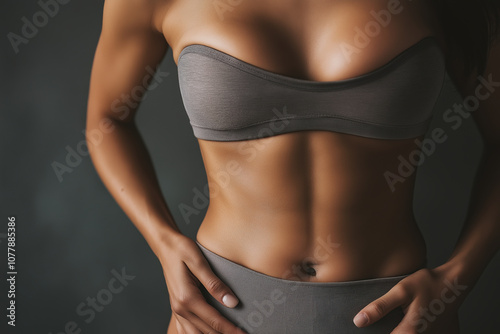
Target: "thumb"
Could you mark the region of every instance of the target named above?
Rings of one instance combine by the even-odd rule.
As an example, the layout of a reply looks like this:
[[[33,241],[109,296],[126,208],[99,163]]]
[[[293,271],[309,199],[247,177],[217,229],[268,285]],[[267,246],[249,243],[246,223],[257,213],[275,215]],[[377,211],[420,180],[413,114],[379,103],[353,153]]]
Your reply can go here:
[[[230,308],[234,308],[239,302],[235,295],[227,285],[221,280],[217,277],[211,269],[208,263],[205,258],[205,264],[196,268],[192,269],[190,268],[200,282],[205,288],[208,292],[213,297],[224,305]]]
[[[372,302],[366,306],[355,316],[353,320],[354,324],[358,327],[364,327],[370,325],[379,320],[386,315],[391,311],[397,307],[403,305],[407,298],[406,293],[396,284],[392,289],[381,297]]]

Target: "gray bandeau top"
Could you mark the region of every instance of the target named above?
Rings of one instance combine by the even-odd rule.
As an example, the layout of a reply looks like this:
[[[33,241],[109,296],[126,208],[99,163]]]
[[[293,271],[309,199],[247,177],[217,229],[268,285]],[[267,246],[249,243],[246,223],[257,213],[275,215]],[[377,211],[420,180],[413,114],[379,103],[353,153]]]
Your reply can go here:
[[[303,130],[323,130],[379,139],[401,139],[417,137],[425,134],[431,119],[433,109],[441,90],[445,75],[444,57],[435,39],[431,36],[421,40],[401,53],[384,65],[366,74],[345,80],[320,82],[294,78],[268,71],[208,46],[197,44],[188,45],[181,51],[178,61],[179,84],[184,105],[195,135],[199,139],[218,141],[234,141],[254,139]]]

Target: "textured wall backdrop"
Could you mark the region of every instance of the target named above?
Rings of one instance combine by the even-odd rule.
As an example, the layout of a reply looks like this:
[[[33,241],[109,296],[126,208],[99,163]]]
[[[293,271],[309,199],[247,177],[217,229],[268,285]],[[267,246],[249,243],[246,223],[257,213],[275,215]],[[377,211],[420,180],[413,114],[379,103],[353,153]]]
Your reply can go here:
[[[1,159],[0,210],[0,278],[1,329],[6,325],[7,290],[6,281],[6,247],[7,217],[15,214],[17,223],[17,280],[16,284],[17,326],[1,333],[72,333],[76,327],[83,333],[165,333],[170,316],[168,296],[160,265],[141,236],[105,189],[83,148],[86,106],[91,65],[101,26],[103,0],[58,0],[61,5],[46,16],[39,14],[47,0],[2,0],[0,13],[3,38],[0,49],[1,70],[0,109]],[[471,118],[455,131],[442,120],[442,113],[459,98],[448,84],[436,108],[436,117],[430,128],[443,127],[449,139],[438,146],[435,153],[427,158],[419,171],[415,196],[416,217],[427,241],[430,266],[439,265],[450,253],[463,221],[473,177],[480,152],[480,139]],[[147,94],[138,114],[138,123],[153,159],[164,194],[181,230],[193,239],[205,212],[193,216],[189,224],[183,219],[178,208],[181,203],[191,204],[195,188],[202,189],[206,182],[200,153],[181,102],[175,64],[170,50],[159,70],[166,73],[159,86]],[[490,265],[460,310],[463,333],[496,333],[498,328],[498,314],[500,259],[498,255]],[[58,177],[53,168],[54,162],[64,164],[71,169]],[[27,21],[37,20],[39,26],[36,30],[23,28]],[[97,297],[107,305],[92,308],[92,302]],[[70,165],[65,161],[71,153]]]

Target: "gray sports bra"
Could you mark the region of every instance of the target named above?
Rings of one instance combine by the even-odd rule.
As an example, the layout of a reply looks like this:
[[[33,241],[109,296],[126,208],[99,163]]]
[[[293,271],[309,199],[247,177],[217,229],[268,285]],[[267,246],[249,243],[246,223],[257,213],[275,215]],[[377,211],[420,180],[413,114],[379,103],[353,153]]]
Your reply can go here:
[[[381,139],[400,139],[417,137],[425,133],[431,120],[433,108],[443,85],[445,74],[444,58],[436,40],[431,36],[419,41],[379,68],[366,74],[345,80],[321,82],[294,78],[265,70],[208,46],[197,44],[188,45],[181,51],[178,61],[179,82],[182,98],[196,138],[215,141],[234,141],[254,139],[303,130],[323,130]]]

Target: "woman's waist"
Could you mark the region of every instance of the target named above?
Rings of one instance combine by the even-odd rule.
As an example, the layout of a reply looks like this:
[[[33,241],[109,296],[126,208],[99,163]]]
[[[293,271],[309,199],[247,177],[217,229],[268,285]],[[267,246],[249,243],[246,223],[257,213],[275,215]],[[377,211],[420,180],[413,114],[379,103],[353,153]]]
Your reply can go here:
[[[357,330],[352,320],[359,311],[369,303],[385,294],[395,285],[408,275],[346,281],[336,281],[323,282],[304,280],[299,277],[282,279],[278,277],[273,277],[251,269],[220,256],[208,249],[202,244],[197,244],[216,275],[229,285],[239,300],[242,307],[230,308],[225,307],[212,296],[208,292],[202,285],[200,289],[209,304],[230,320],[250,333],[276,333],[284,330],[288,333],[310,333],[313,328],[315,333],[328,333],[333,330],[340,333],[350,333]],[[370,333],[388,333],[400,323],[404,315],[401,309],[395,309],[385,316],[370,329]]]
[[[243,221],[228,213],[222,216],[207,214],[196,236],[197,240],[208,249],[227,259],[263,274],[284,279],[319,282],[349,281],[353,280],[404,275],[424,267],[426,263],[426,249],[424,240],[414,221],[381,221],[374,219],[367,221],[347,221],[341,222],[336,219],[329,222],[308,221],[304,219],[275,217],[269,220],[261,218]]]

